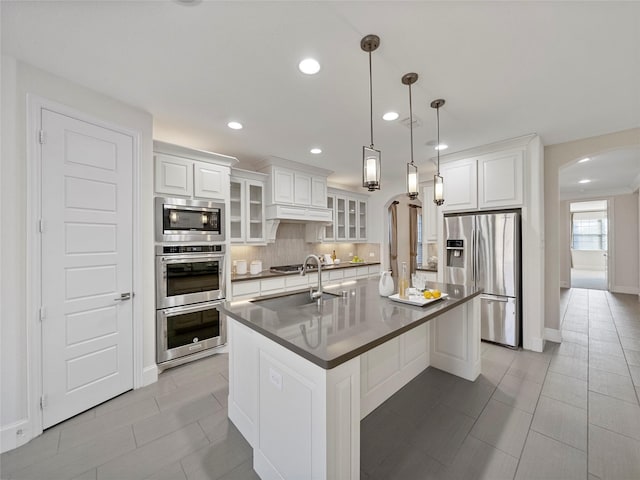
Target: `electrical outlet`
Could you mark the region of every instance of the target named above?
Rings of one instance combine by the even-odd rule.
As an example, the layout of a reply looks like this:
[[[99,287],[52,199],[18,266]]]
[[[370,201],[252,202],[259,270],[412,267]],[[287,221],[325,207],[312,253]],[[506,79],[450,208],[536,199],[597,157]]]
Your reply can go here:
[[[275,371],[272,367],[269,370],[269,378],[272,384],[280,391],[282,390],[282,376],[279,372]]]
[[[375,257],[375,253],[373,252],[369,252],[369,257]]]
[[[351,257],[353,256],[353,253],[351,252],[350,251],[348,255]]]

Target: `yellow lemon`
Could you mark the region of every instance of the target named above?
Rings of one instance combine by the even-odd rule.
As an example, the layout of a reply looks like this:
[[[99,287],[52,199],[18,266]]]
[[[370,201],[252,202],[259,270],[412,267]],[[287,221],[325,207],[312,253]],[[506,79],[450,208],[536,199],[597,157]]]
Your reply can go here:
[[[431,293],[434,299],[435,298],[440,298],[441,296],[441,292],[438,290],[433,290]]]
[[[425,299],[429,299],[433,298],[432,296],[432,292],[428,290],[425,290],[423,294],[423,295]]]

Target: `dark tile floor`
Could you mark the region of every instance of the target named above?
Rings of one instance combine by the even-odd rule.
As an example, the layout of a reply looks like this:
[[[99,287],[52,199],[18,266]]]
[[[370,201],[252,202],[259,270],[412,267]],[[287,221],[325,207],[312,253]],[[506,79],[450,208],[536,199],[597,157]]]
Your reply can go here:
[[[640,305],[636,296],[611,294],[602,291],[573,289],[562,291],[563,345],[550,344],[542,355],[483,344],[481,378],[471,383],[430,367],[361,422],[361,479],[520,479],[535,478],[640,480]],[[52,428],[28,444],[0,456],[1,479],[102,479],[135,480],[254,479],[251,448],[226,417],[228,356],[220,355],[164,372],[156,384],[127,393]]]

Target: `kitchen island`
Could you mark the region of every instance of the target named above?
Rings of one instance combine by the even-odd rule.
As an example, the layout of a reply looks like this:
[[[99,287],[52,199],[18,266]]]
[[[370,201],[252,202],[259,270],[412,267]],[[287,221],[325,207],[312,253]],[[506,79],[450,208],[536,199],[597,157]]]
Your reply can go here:
[[[226,303],[220,310],[227,315],[230,350],[228,416],[254,449],[254,469],[262,479],[358,479],[360,474],[360,420],[367,415],[427,367],[432,366],[473,381],[480,373],[479,290],[459,285],[430,284],[431,289],[437,287],[449,296],[424,307],[402,304],[379,296],[377,279],[351,281],[327,290],[339,295],[303,305],[288,302],[296,297]]]

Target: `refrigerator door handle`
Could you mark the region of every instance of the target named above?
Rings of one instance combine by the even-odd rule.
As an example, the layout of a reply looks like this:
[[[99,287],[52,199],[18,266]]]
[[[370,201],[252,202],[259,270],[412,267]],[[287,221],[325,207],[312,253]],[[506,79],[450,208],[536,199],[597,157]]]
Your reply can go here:
[[[477,248],[477,231],[475,226],[472,231],[471,238],[472,247],[471,245],[472,263],[472,274],[473,284],[476,288],[478,286],[477,269],[477,253],[478,255]]]
[[[502,297],[487,295],[481,295],[481,299],[485,300],[490,303],[493,302],[507,303],[511,297]]]

